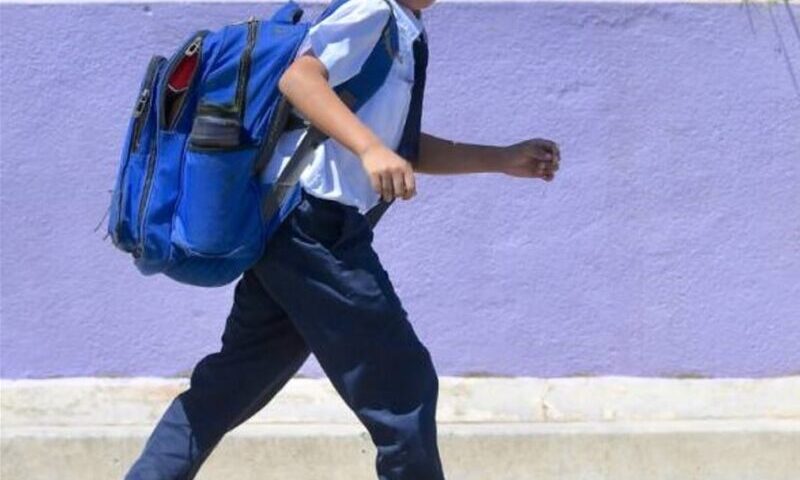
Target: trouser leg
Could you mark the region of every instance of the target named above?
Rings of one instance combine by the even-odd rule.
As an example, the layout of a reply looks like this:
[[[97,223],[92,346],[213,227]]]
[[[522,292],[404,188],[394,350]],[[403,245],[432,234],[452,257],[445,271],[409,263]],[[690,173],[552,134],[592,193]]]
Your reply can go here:
[[[365,426],[377,448],[376,468],[380,480],[444,480],[438,449],[435,417],[438,389],[438,379],[428,351],[416,335],[386,273],[371,247],[372,233],[364,218],[353,209],[307,196],[276,234],[264,258],[253,270],[270,293],[284,308],[340,395]]]
[[[189,388],[173,400],[154,429],[141,454],[126,476],[126,480],[188,480],[193,478],[204,461],[225,434],[264,407],[296,372],[309,356],[308,347],[282,309],[266,292],[254,273],[249,269],[235,286],[234,303],[226,323],[220,351],[206,356],[193,369]]]

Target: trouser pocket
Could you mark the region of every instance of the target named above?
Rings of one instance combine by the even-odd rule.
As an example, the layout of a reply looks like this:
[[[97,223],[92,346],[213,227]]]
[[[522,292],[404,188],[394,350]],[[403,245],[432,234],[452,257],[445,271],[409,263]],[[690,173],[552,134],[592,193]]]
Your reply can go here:
[[[340,242],[344,234],[344,228],[346,219],[347,207],[335,201],[318,198],[302,190],[302,199],[292,220],[295,225],[295,233],[302,236],[307,240],[315,242],[329,250],[333,250]]]

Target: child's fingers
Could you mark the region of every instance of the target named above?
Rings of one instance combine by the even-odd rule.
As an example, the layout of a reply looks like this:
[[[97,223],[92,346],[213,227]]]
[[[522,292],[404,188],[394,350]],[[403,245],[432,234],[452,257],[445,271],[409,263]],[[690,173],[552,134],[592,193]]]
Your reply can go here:
[[[558,147],[556,143],[550,140],[542,139],[540,144],[550,153],[555,157],[558,153]]]
[[[382,175],[376,175],[374,181],[371,181],[373,189],[384,201],[391,201],[398,196],[403,196],[404,189],[403,186],[396,181],[395,177],[389,174]]]
[[[374,173],[369,175],[369,179],[372,187],[375,192],[380,195],[382,194],[382,187],[380,177],[381,176],[375,173]]]
[[[393,197],[396,196],[403,198],[406,198],[406,190],[404,174],[400,171],[392,173]]]
[[[536,143],[536,147],[541,153],[541,160],[551,162],[557,165],[560,161],[560,150],[556,142],[550,140],[542,139],[538,139]]]
[[[552,160],[552,155],[544,148],[540,145],[532,145],[532,148],[528,151],[529,156],[538,162],[548,162]]]
[[[538,169],[537,176],[545,180],[545,181],[549,181],[554,178],[555,172],[558,168],[558,166],[553,164],[549,162],[544,162],[539,164]]]
[[[540,162],[536,174],[537,172],[540,176],[545,174],[544,173],[547,171],[547,164],[544,162]]]
[[[560,159],[557,153],[553,154],[547,153],[542,155],[544,156],[538,160],[548,168],[553,170],[557,170],[560,165]]]
[[[416,191],[415,176],[412,167],[406,170],[404,177],[404,181],[406,189],[406,194],[407,196],[403,198],[407,200],[416,195]]]
[[[553,151],[554,155],[553,162],[555,166],[556,171],[557,170],[561,160],[560,150],[557,144],[553,142]]]
[[[538,164],[538,168],[537,175],[542,176],[551,171],[552,171],[552,166],[550,162],[541,162]]]
[[[545,145],[540,145],[537,149],[537,154],[535,158],[540,161],[549,163],[550,164],[554,164],[558,163],[559,159],[558,153],[549,147]]]
[[[384,201],[388,202],[392,201],[394,197],[394,193],[393,182],[390,174],[381,175],[381,195]]]

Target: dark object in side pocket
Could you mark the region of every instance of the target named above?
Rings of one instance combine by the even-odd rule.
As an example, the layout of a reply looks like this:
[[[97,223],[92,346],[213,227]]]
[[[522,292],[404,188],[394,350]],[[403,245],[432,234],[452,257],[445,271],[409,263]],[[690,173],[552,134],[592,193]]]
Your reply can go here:
[[[225,116],[213,113],[198,113],[194,120],[190,134],[189,141],[191,146],[203,149],[226,149],[235,148],[240,145],[241,133],[241,122],[238,117],[230,116]]]

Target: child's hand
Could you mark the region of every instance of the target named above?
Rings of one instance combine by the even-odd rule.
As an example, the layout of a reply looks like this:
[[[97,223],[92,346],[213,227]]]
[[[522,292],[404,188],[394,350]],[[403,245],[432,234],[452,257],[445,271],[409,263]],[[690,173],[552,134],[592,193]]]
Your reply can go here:
[[[366,149],[360,156],[374,189],[386,201],[392,201],[395,197],[407,200],[416,195],[414,172],[410,163],[382,144],[377,142]]]
[[[535,138],[503,148],[503,163],[502,172],[516,177],[541,178],[546,181],[551,181],[559,167],[560,159],[560,152],[557,144],[550,140]]]

